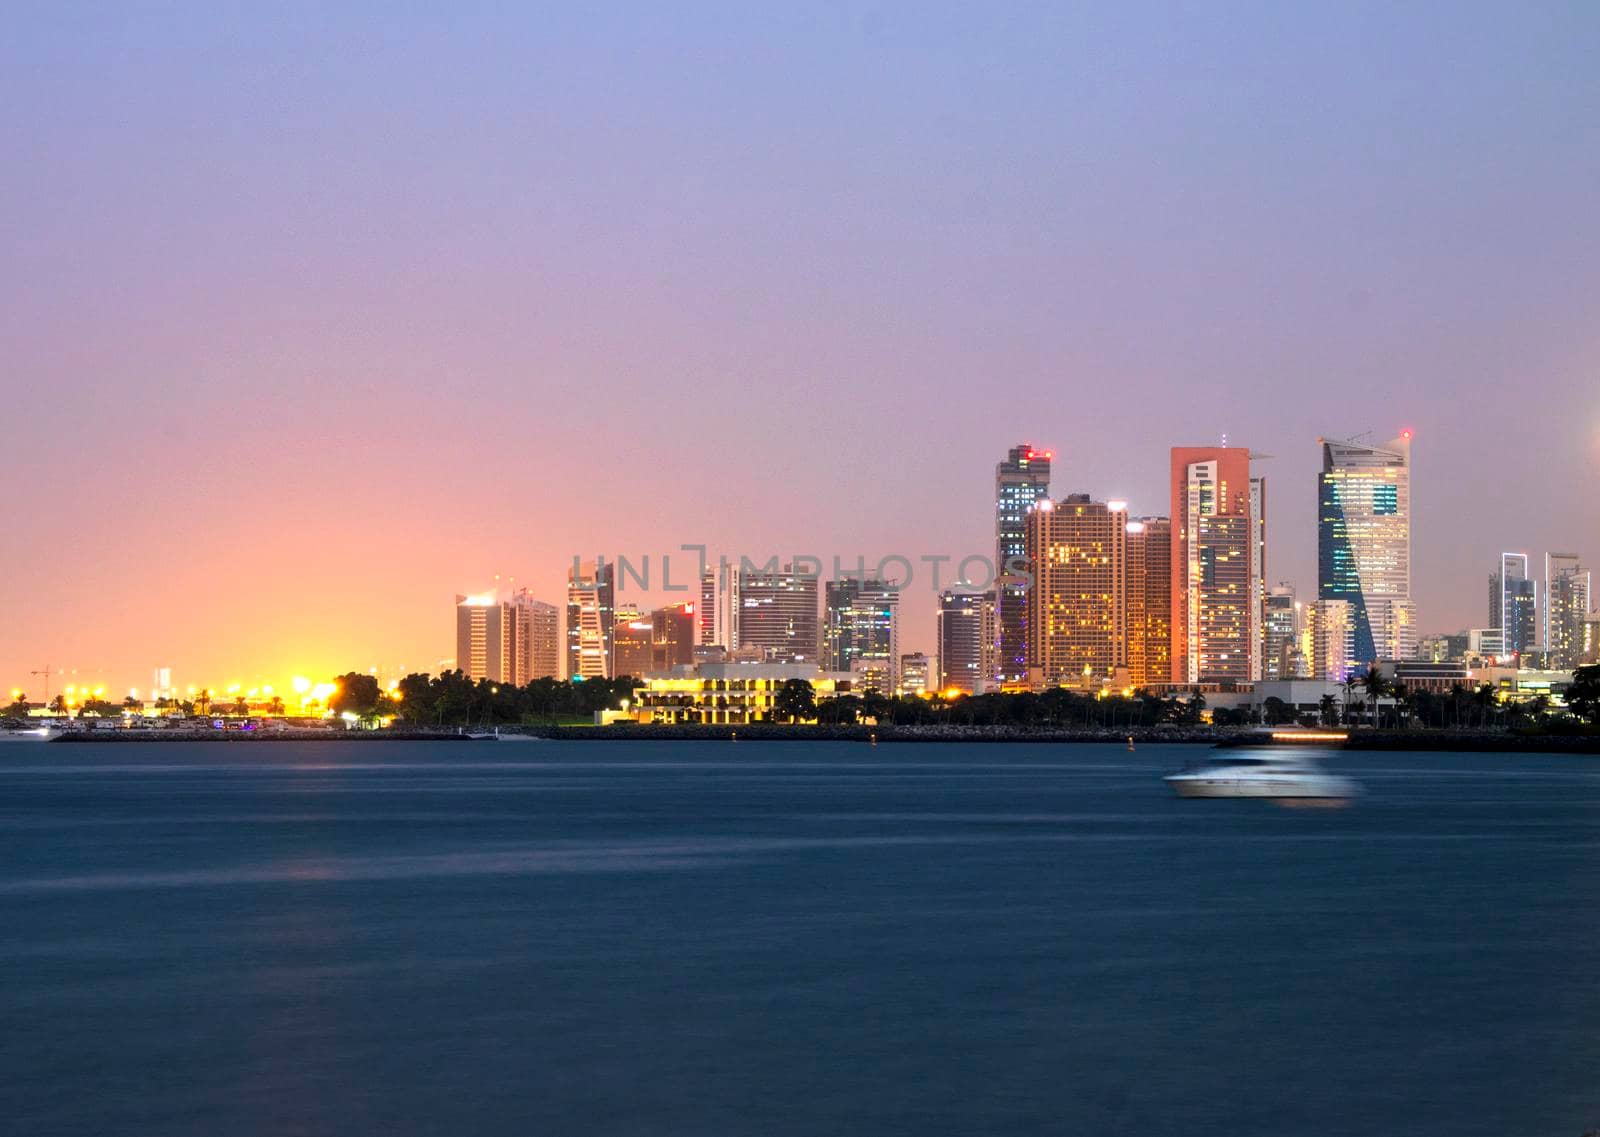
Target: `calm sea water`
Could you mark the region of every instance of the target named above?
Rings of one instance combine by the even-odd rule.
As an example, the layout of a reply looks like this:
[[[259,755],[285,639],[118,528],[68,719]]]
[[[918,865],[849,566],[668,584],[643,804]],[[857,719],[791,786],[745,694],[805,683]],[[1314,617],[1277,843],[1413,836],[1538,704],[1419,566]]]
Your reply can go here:
[[[1266,803],[1175,801],[1157,778],[1197,753],[1183,747],[993,746],[383,743],[379,744],[7,746],[0,763],[0,1129],[24,1135],[542,1134],[1051,1134],[1573,1137],[1600,1123],[1600,760],[1519,755],[1337,755],[1331,765],[1364,781],[1369,794],[1344,811],[1287,810]]]

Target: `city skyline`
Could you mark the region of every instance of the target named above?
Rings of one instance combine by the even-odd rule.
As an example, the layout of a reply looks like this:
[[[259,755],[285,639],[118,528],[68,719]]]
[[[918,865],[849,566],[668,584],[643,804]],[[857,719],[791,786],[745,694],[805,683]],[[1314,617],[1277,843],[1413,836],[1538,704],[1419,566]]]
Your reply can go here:
[[[731,631],[739,628],[740,620],[732,614],[731,608],[738,600],[741,558],[749,560],[741,575],[761,581],[773,576],[770,570],[778,554],[770,554],[764,558],[752,558],[746,553],[732,554],[686,544],[657,554],[645,553],[635,555],[630,564],[624,564],[628,554],[599,554],[606,567],[601,588],[594,589],[592,580],[596,562],[574,558],[567,566],[566,609],[567,617],[555,628],[561,639],[562,668],[552,672],[543,666],[532,668],[527,674],[551,674],[564,677],[572,665],[572,659],[584,651],[578,645],[580,638],[591,638],[596,649],[587,653],[595,658],[581,669],[589,675],[622,674],[615,670],[612,641],[615,620],[625,615],[629,619],[645,618],[639,626],[645,637],[636,654],[642,659],[649,657],[653,660],[660,653],[653,650],[648,629],[650,616],[664,614],[670,606],[688,603],[699,612],[691,617],[698,644],[707,627],[704,621],[706,579],[713,582],[712,596],[719,613],[713,626],[720,632],[725,623]],[[1360,496],[1350,496],[1350,502],[1361,501],[1366,515],[1381,523],[1387,519],[1381,516],[1398,504],[1404,552],[1401,563],[1409,563],[1410,504],[1410,443],[1412,431],[1406,428],[1395,440],[1382,446],[1361,443],[1356,440],[1330,440],[1320,437],[1315,441],[1322,458],[1317,504],[1312,519],[1319,562],[1315,582],[1310,590],[1313,596],[1327,585],[1322,579],[1329,570],[1325,561],[1328,556],[1330,470],[1351,463],[1350,470],[1359,474],[1364,465],[1378,462],[1372,477],[1393,482],[1394,470],[1384,471],[1381,463],[1402,457],[1402,486],[1397,499],[1387,507],[1372,508],[1373,489],[1368,478],[1359,484]],[[908,562],[917,579],[914,587],[904,590],[909,602],[904,605],[896,601],[892,632],[895,644],[907,644],[937,663],[941,646],[938,629],[941,593],[954,582],[953,573],[962,560],[962,555],[889,553],[884,555],[891,561],[898,559]],[[426,673],[456,667],[474,676],[478,665],[462,655],[462,645],[468,642],[463,614],[479,606],[513,601],[548,611],[556,609],[525,585],[518,587],[515,575],[503,579],[497,574],[494,578],[494,586],[488,592],[468,595],[455,594],[456,616],[455,640],[457,656],[449,657],[435,654],[431,661],[429,651],[416,652],[417,663],[387,661],[369,664],[365,669],[394,678],[405,673],[420,671]],[[1365,658],[1368,650],[1356,645],[1366,643],[1360,632],[1361,611],[1360,603],[1333,602],[1330,612],[1316,613],[1318,603],[1329,608],[1328,599],[1309,601],[1304,615],[1309,637],[1306,644],[1315,642],[1323,645],[1321,650],[1309,652],[1308,667],[1314,673],[1339,670],[1346,660],[1357,662]],[[1243,492],[1235,484],[1235,508],[1256,524],[1249,529],[1264,547],[1253,551],[1251,555],[1259,558],[1268,546],[1276,553],[1276,544],[1265,541],[1267,517],[1264,511],[1269,500],[1263,491],[1264,478],[1255,472],[1255,463],[1268,457],[1249,451],[1248,447],[1176,446],[1171,448],[1172,476],[1177,478],[1179,469],[1191,467],[1196,460],[1211,461],[1234,454],[1232,474],[1237,484],[1240,469],[1245,471]],[[853,579],[856,568],[864,563],[870,579],[875,562],[869,557],[864,562],[860,555],[844,556],[807,553],[800,560],[813,559],[815,567],[808,592],[816,597],[815,625],[817,650],[815,661],[826,669],[829,657],[827,622],[829,618],[828,604],[821,602],[830,582]],[[226,670],[230,687],[258,686],[270,683],[285,685],[291,676],[321,675],[352,669],[348,666],[335,664],[332,669],[297,666],[274,672],[236,668]],[[74,668],[51,667],[51,685],[58,691],[71,681],[85,691],[95,686],[111,691],[137,690],[143,685],[136,682],[125,687],[103,673]],[[1260,574],[1264,566],[1255,566],[1256,584],[1260,599],[1259,609],[1254,613],[1256,650],[1262,657],[1251,662],[1248,669],[1263,673],[1268,670],[1265,662],[1267,602],[1271,593]],[[1497,614],[1492,610],[1482,622],[1467,621],[1456,627],[1429,627],[1423,620],[1420,633],[1408,628],[1406,642],[1414,646],[1417,639],[1427,635],[1442,635],[1482,628],[1490,631],[1496,627]],[[1542,596],[1530,597],[1527,614],[1519,618],[1525,623],[1532,638],[1527,641],[1528,646],[1541,643],[1547,620],[1546,599]],[[1170,523],[1166,517],[1141,516],[1124,501],[1113,501],[1113,506],[1130,524],[1130,534],[1142,534],[1147,523]],[[1016,462],[1020,456],[1040,458],[1046,479],[1053,454],[1024,445],[1012,447],[997,469],[1003,471]],[[1046,511],[1055,507],[1057,488],[1047,480],[1031,481],[1030,498]],[[1498,556],[1497,566],[1513,562],[1520,565],[1518,573],[1531,573],[1532,564],[1539,554],[1535,552],[1515,553],[1502,551]],[[37,668],[26,668],[26,681],[12,681],[10,690],[45,690]],[[573,632],[572,616],[575,611],[585,612],[595,608],[592,629],[579,635]],[[927,635],[926,642],[908,638],[904,630],[907,615],[913,628],[918,628],[925,614],[933,628],[913,633]],[[1556,556],[1571,564],[1573,572],[1587,564],[1584,554],[1563,553],[1553,554],[1546,552],[1543,557]],[[980,558],[986,563],[978,569],[982,571],[1007,547],[1002,544],[992,555],[988,551],[966,554],[976,564]],[[997,642],[993,655],[997,672],[1000,668],[1001,654],[999,639],[1004,635],[997,612],[994,617]],[[1182,574],[1176,555],[1176,541],[1171,550],[1162,555],[1171,559],[1174,588]],[[163,660],[153,666],[169,673],[175,670],[183,677],[184,668],[174,668],[171,661]],[[1081,492],[1061,495],[1059,501],[1087,501],[1089,497]],[[200,679],[201,685],[220,687],[220,676],[208,675]],[[810,629],[800,629],[798,643],[813,643]],[[1219,476],[1214,466],[1203,466],[1204,479],[1214,479]],[[706,557],[709,570],[704,576],[698,572],[698,557]],[[1228,676],[1212,674],[1203,679],[1192,674],[1187,681],[1211,681]],[[787,562],[774,579],[785,580],[790,578],[790,567]],[[1172,506],[1178,505],[1181,496],[1177,484],[1171,487]],[[1002,682],[998,674],[987,682],[988,689],[998,690]],[[1122,667],[1128,663],[1128,645],[1118,649]],[[645,585],[665,585],[669,579],[675,592],[666,592]],[[587,586],[572,587],[573,574],[578,572],[580,581],[587,579]],[[932,574],[936,569],[941,575],[939,589],[932,588]],[[1410,589],[1409,574],[1402,570],[1400,577],[1404,589]],[[1341,637],[1338,647],[1328,648],[1328,635]],[[1389,658],[1390,654],[1373,648],[1373,658]],[[1394,493],[1393,485],[1377,486],[1377,492]],[[1495,581],[1491,576],[1491,604],[1496,603]],[[1005,495],[999,490],[1002,480],[997,472],[997,492],[1003,505]],[[1175,636],[1172,646],[1175,653],[1181,645],[1181,636]],[[488,678],[499,679],[501,674],[491,669],[485,673]],[[667,603],[652,613],[651,608],[664,597]],[[845,576],[835,576],[829,569],[840,567]],[[666,557],[677,557],[669,573]],[[1590,598],[1586,585],[1581,594],[1585,604]],[[899,657],[896,649],[885,656],[892,661]],[[1034,506],[1028,506],[1023,519],[1031,518]],[[792,627],[788,633],[774,633],[786,639],[794,634]],[[898,596],[902,588],[890,585],[891,593]],[[1372,554],[1362,553],[1363,563],[1371,561]],[[1294,580],[1279,583],[1302,588]],[[1174,669],[1171,681],[1183,681]],[[1408,610],[1414,609],[1416,603],[1408,598]],[[917,598],[926,592],[925,603],[918,603]],[[1149,678],[1155,682],[1166,682],[1156,678],[1153,671]],[[1336,452],[1341,456],[1337,462],[1329,455]],[[1348,495],[1356,495],[1356,490],[1343,490]],[[1341,520],[1339,531],[1342,535],[1345,522]],[[725,637],[719,634],[714,642],[721,642]],[[728,563],[719,568],[718,563],[725,559]],[[144,674],[150,674],[151,668],[146,666]],[[697,597],[686,602],[682,597]],[[1250,461],[1246,462],[1243,456],[1248,453]],[[997,588],[991,585],[989,591],[996,592]],[[1169,615],[1177,616],[1177,608]],[[524,662],[524,670],[532,666]]]
[[[118,689],[148,686],[154,667],[209,683],[381,667],[434,670],[452,642],[448,601],[504,573],[559,607],[571,556],[697,545],[756,554],[981,553],[994,547],[991,478],[996,458],[1022,438],[1054,452],[1053,492],[1129,501],[1131,516],[1167,514],[1167,450],[1230,440],[1268,454],[1269,580],[1316,594],[1315,438],[1416,433],[1412,589],[1421,634],[1484,626],[1484,577],[1504,549],[1600,556],[1600,319],[1600,149],[1571,124],[1600,102],[1595,13],[1573,7],[1518,21],[1488,6],[1343,9],[1246,21],[1224,11],[830,12],[461,14],[450,22],[356,4],[281,21],[262,11],[80,11],[67,4],[19,12],[0,51],[9,162],[0,193],[11,223],[1,284],[9,430],[0,475],[21,509],[5,543],[0,683],[26,688],[45,664]],[[933,602],[906,597],[901,647],[933,653]],[[650,421],[626,446],[596,426],[609,412]],[[1486,414],[1523,389],[1538,395],[1526,414]],[[642,610],[675,597],[624,592]]]

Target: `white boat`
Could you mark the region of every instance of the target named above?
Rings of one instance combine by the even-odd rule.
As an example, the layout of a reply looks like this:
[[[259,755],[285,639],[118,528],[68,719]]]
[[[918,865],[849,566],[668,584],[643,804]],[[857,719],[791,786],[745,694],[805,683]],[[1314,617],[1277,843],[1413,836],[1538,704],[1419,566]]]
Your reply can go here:
[[[536,736],[519,733],[502,733],[497,726],[492,733],[487,731],[479,731],[475,732],[463,730],[457,731],[461,736],[473,740],[486,740],[502,742],[531,742],[542,741]]]
[[[51,727],[33,727],[21,729],[0,729],[0,743],[9,742],[48,742],[57,738],[64,732],[59,729]]]
[[[1255,754],[1229,752],[1164,779],[1178,796],[1186,798],[1243,798],[1345,800],[1361,793],[1361,785],[1352,779],[1326,773],[1308,754],[1275,751]]]

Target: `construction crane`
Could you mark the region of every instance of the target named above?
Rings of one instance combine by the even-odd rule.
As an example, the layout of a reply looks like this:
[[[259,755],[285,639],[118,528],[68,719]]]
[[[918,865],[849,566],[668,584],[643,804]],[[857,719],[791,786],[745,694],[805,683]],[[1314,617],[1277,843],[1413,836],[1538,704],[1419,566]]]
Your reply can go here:
[[[34,676],[43,676],[45,684],[45,704],[47,708],[50,700],[49,690],[50,678],[52,673],[51,666],[47,663],[43,669],[33,670],[29,673]]]

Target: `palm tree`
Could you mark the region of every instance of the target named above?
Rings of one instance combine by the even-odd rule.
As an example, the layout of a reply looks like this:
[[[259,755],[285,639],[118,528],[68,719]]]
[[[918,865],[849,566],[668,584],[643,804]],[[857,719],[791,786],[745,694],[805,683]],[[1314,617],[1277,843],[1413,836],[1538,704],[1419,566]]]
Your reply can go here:
[[[1390,693],[1388,681],[1375,662],[1359,677],[1360,684],[1371,701],[1374,712],[1374,726],[1378,726],[1379,710],[1382,698]]]
[[[1389,693],[1395,706],[1397,725],[1403,729],[1408,725],[1407,719],[1413,703],[1413,694],[1409,687],[1397,678],[1389,685]]]
[[[1361,680],[1353,674],[1346,677],[1341,684],[1344,696],[1344,722],[1348,725],[1351,720],[1351,705],[1354,692]]]

